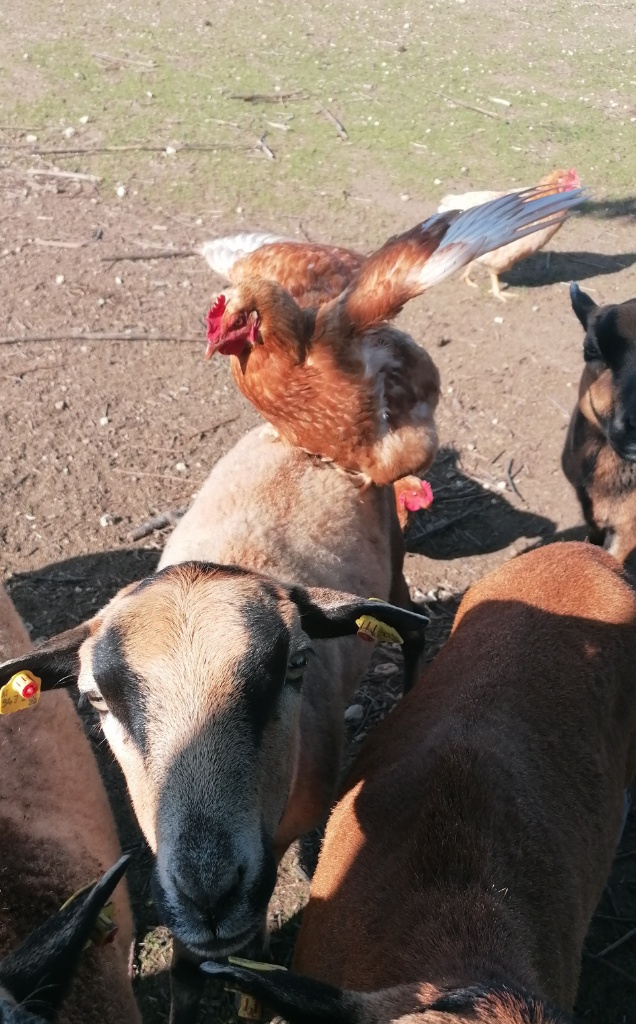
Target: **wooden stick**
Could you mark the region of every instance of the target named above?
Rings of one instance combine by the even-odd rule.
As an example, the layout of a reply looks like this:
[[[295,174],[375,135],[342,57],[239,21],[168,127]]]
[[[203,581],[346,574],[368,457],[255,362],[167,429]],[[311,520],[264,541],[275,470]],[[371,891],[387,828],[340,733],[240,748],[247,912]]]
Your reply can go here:
[[[32,241],[34,245],[44,247],[60,248],[73,249],[77,249],[88,245],[88,241],[78,241],[78,242],[58,240],[47,240],[36,238]]]
[[[149,70],[154,70],[157,66],[156,61],[145,61],[137,59],[121,57],[117,57],[101,52],[94,52],[92,56],[107,63],[121,64],[140,67]]]
[[[584,958],[603,965],[608,969],[619,975],[633,984],[636,985],[636,977],[630,974],[611,962],[604,959],[600,959],[594,954],[584,951],[583,956]]]
[[[169,258],[185,258],[200,255],[196,250],[169,250],[164,250],[137,252],[126,254],[113,254],[101,256],[100,260],[104,262],[131,261],[136,261]]]
[[[265,143],[266,133],[257,140],[257,147],[265,154],[268,159],[273,160],[275,159],[275,155],[269,146]]]
[[[137,541],[144,538],[157,531],[169,526],[174,526],[181,519],[188,509],[188,504],[170,509],[162,513],[150,518],[131,531],[128,536],[130,540]]]
[[[142,144],[136,145],[106,146],[66,148],[36,149],[29,145],[19,144],[0,143],[0,150],[23,150],[34,156],[47,155],[67,156],[78,155],[90,155],[127,152],[150,152],[165,153],[167,146],[154,146]],[[174,146],[175,152],[193,152],[197,151],[212,152],[221,149],[228,149],[247,148],[227,143],[218,143],[213,145],[195,144],[186,144]]]
[[[73,334],[67,331],[40,335],[34,334],[28,334],[0,337],[0,344],[11,345],[23,342],[30,343],[43,343],[55,341],[92,341],[105,342],[109,341],[156,342],[174,342],[201,343],[201,338],[181,337],[172,334],[164,335],[152,335],[144,333],[104,332],[89,332],[81,334]]]
[[[100,177],[92,174],[77,172],[71,172],[56,170],[47,170],[43,169],[29,168],[25,173],[30,176],[41,176],[68,179],[96,183],[100,183],[103,179]]]
[[[336,118],[334,114],[325,107],[321,107],[321,111],[324,115],[334,126],[338,135],[344,140],[348,140],[348,135],[342,123]]]
[[[275,103],[302,97],[306,95],[301,89],[296,91],[284,93],[262,94],[257,93],[251,94],[231,94],[228,98],[234,100],[241,100],[245,102],[254,103],[258,102],[267,103]]]
[[[464,101],[458,100],[440,92],[441,96],[449,102],[461,107],[477,112],[494,119],[501,119],[499,114],[476,105],[470,104]]]
[[[199,430],[192,434],[187,436],[184,440],[184,445],[197,437],[202,437],[208,433],[215,431],[223,426],[236,421],[239,417],[238,415],[234,415],[209,426]]]
[[[630,939],[636,935],[636,927],[630,930],[620,938],[594,955],[599,959],[618,948]]]

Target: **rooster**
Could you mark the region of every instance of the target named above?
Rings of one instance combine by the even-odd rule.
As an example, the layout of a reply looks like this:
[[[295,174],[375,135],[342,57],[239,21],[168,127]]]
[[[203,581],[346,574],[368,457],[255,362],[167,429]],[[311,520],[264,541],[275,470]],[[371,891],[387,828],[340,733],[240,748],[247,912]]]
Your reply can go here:
[[[397,481],[396,498],[401,521],[415,508],[430,505],[430,488],[418,478],[430,465],[438,449],[434,415],[439,398],[440,376],[428,353],[403,332],[387,323],[407,302],[484,253],[528,233],[537,218],[551,220],[581,199],[580,189],[552,195],[538,188],[502,197],[475,210],[439,214],[388,241],[368,258],[337,247],[300,243],[259,235],[241,235],[206,243],[201,250],[213,269],[229,278],[234,287],[218,298],[208,314],[208,357],[217,352],[230,357],[236,385],[285,441],[335,463],[343,470],[360,475],[361,484],[386,485]]]
[[[462,276],[463,280],[472,287],[479,287],[470,277],[475,263],[479,263],[488,269],[491,280],[491,291],[493,296],[505,302],[507,298],[501,293],[499,275],[508,271],[518,262],[543,248],[559,229],[566,217],[565,211],[562,217],[554,220],[551,225],[539,228],[532,234],[520,240],[516,240],[481,256],[467,266]],[[441,213],[451,210],[468,210],[512,192],[485,192],[471,192],[461,195],[449,195],[443,198],[437,210]],[[553,193],[580,188],[580,182],[575,169],[568,170],[558,169],[545,176],[539,183]]]

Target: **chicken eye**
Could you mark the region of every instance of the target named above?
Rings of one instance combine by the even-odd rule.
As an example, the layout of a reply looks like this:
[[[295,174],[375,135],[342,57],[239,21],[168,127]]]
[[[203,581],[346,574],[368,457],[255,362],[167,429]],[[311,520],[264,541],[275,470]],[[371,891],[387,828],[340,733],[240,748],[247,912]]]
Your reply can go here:
[[[298,653],[290,659],[287,670],[286,679],[289,682],[296,682],[302,679],[303,674],[307,666],[308,658],[306,653]]]

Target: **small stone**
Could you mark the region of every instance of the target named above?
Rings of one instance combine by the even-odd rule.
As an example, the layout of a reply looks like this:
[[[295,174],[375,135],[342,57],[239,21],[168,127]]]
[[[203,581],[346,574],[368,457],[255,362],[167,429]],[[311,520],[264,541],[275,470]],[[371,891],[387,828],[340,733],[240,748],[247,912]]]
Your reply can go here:
[[[37,142],[37,136],[33,134],[27,134],[26,137],[26,142],[29,143],[33,143]]]
[[[106,513],[100,517],[99,523],[101,528],[107,528],[113,524],[113,519],[110,514]]]
[[[167,156],[171,156],[176,154],[176,149],[172,146],[166,146],[165,153]]]
[[[99,425],[103,427],[108,425],[109,423],[109,418],[106,416],[102,416],[99,421]]]
[[[498,316],[494,318],[494,323],[497,324],[503,324],[504,320],[503,317]]]
[[[63,411],[66,407],[67,409],[67,405],[65,400],[59,400],[55,402],[54,407],[57,411]]]
[[[400,199],[404,202],[408,202],[411,198],[409,194],[405,193],[404,193],[400,195]]]
[[[122,284],[122,279],[120,276],[116,276],[114,280],[115,280],[115,284],[118,286],[121,286]]]
[[[178,472],[183,473],[187,472],[187,467],[185,463],[183,462],[178,462],[175,466],[175,470]]]
[[[116,191],[116,195],[120,198],[122,198],[126,196],[127,191],[125,186],[121,184],[117,186]]]
[[[76,129],[72,126],[68,126],[68,127],[64,129],[64,136],[69,139],[73,137],[76,133]]]
[[[242,214],[243,210],[241,206],[237,206],[236,209],[236,213],[238,214]]]
[[[79,123],[83,125],[87,124],[89,120],[89,119],[88,115],[84,115],[79,118]]]
[[[58,285],[58,286],[63,284],[65,280],[64,275],[60,274],[56,276],[55,281],[56,285]]]
[[[344,715],[344,719],[346,722],[355,723],[360,722],[364,716],[364,709],[362,705],[358,704],[354,704],[346,709]]]
[[[374,669],[374,674],[381,676],[388,677],[396,674],[400,671],[397,665],[388,662],[376,665]]]
[[[433,183],[435,184],[433,185],[438,185],[442,184],[442,183],[441,179],[437,178],[435,178]]]

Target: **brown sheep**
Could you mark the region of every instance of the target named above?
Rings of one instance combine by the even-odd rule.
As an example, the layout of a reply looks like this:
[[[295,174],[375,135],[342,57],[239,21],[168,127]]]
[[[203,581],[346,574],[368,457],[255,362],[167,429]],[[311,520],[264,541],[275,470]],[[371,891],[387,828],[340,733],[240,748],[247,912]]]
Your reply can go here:
[[[325,819],[335,795],[344,737],[344,708],[370,661],[370,645],[355,637],[359,616],[373,614],[401,632],[422,629],[426,618],[384,602],[389,598],[411,605],[402,575],[403,543],[392,488],[360,490],[350,476],[275,439],[266,428],[251,431],[218,463],[168,543],[157,574],[124,590],[93,620],[45,644],[32,655],[0,668],[0,681],[19,666],[40,674],[44,686],[68,685],[75,680],[101,715],[103,730],[123,770],[139,822],[155,855],[154,894],[161,915],[181,944],[199,959],[235,953],[261,933],[279,859],[293,840]],[[186,1020],[190,1005],[174,1013]]]
[[[38,706],[0,718],[0,777],[4,780],[0,796],[0,961],[13,951],[26,937],[50,918],[75,892],[104,873],[121,855],[113,818],[95,760],[69,695],[64,692],[43,693]],[[114,895],[118,933],[112,945],[87,950],[81,958],[71,990],[56,1019],[69,1024],[136,1024],[140,1021],[128,973],[129,950],[132,942],[132,918],[124,882],[120,883]],[[32,650],[30,639],[8,595],[0,586],[0,655],[2,659]],[[42,1004],[46,1007],[47,993],[42,994]],[[0,979],[5,976],[0,962]]]
[[[226,965],[206,964],[205,971],[238,984],[294,1024],[523,1024],[566,1024],[576,995],[584,938],[610,869],[625,814],[625,790],[636,774],[636,596],[612,557],[588,544],[568,543],[543,548],[514,559],[473,587],[463,599],[449,640],[417,684],[367,741],[329,822],[295,952],[294,968],[303,974],[259,973]]]
[[[573,309],[586,332],[583,351],[585,364],[579,387],[579,399],[572,415],[562,457],[562,465],[565,475],[575,489],[593,542],[602,545],[623,563],[636,548],[636,300],[629,300],[621,304],[599,306],[576,285],[572,283],[570,292]]]

